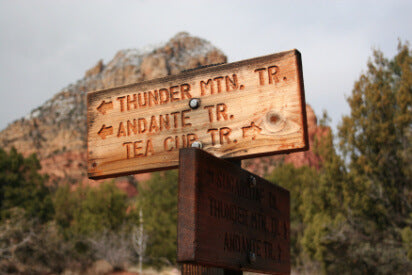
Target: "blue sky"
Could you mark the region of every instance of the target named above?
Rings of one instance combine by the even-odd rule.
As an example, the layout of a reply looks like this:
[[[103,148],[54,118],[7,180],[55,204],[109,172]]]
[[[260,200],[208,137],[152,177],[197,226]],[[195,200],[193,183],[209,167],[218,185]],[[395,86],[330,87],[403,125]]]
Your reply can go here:
[[[345,99],[351,92],[354,82],[366,68],[366,63],[374,48],[382,50],[387,57],[392,57],[396,52],[398,39],[412,41],[412,1],[219,1],[51,1],[0,1],[0,129],[6,128],[7,124],[26,115],[69,84],[83,77],[85,71],[102,58],[107,63],[119,49],[142,47],[167,41],[178,32],[185,31],[208,40],[223,51],[228,57],[230,62],[251,58],[296,48],[302,53],[306,99],[319,116],[326,109],[335,128],[342,115],[350,112]]]

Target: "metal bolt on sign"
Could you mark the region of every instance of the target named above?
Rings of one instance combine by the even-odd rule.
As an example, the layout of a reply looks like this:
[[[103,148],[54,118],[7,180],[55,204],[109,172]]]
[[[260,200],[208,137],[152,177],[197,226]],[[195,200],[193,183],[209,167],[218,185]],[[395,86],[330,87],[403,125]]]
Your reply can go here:
[[[192,98],[189,102],[189,107],[192,109],[196,109],[200,107],[201,100],[198,98]]]
[[[194,141],[191,146],[192,147],[202,149],[203,145],[200,141]]]
[[[256,186],[257,182],[256,179],[257,178],[252,175],[249,175],[249,183],[251,188],[252,186],[252,188]]]
[[[254,263],[256,260],[256,254],[254,252],[250,251],[248,257],[249,257],[249,261],[250,263]]]

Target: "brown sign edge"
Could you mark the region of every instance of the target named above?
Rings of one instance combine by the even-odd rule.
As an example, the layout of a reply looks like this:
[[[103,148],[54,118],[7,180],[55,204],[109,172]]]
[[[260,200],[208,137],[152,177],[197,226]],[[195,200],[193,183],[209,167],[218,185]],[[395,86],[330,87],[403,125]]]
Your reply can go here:
[[[219,65],[187,71],[179,74],[167,76],[162,78],[158,78],[141,82],[124,85],[107,89],[99,90],[87,93],[87,170],[88,178],[95,180],[104,179],[129,175],[167,170],[178,168],[178,165],[173,165],[142,170],[138,169],[127,172],[116,173],[105,175],[100,175],[96,176],[89,172],[89,154],[90,150],[89,145],[89,129],[93,119],[91,112],[89,112],[91,98],[101,93],[105,93],[116,89],[132,87],[138,85],[148,85],[160,82],[166,82],[178,78],[195,76],[200,73],[206,73],[215,71],[220,68],[227,69],[234,67],[246,65],[250,62],[256,62],[263,61],[268,58],[281,58],[290,55],[296,55],[296,65],[299,73],[298,80],[298,88],[300,92],[301,104],[301,111],[303,126],[303,137],[305,144],[303,147],[299,148],[282,150],[256,154],[252,154],[247,156],[228,158],[224,158],[230,160],[238,160],[282,154],[287,154],[297,152],[305,151],[309,150],[309,142],[307,120],[305,94],[304,87],[303,72],[301,54],[297,49],[291,50],[240,61],[236,62]]]
[[[197,182],[197,173],[196,175],[198,160],[197,162],[200,150],[193,150],[194,148],[179,149],[179,161],[178,184],[178,213],[177,236],[177,262],[183,262],[187,263],[196,261],[196,246],[197,242],[196,238],[197,234],[196,221],[197,203],[196,198],[197,200],[197,185],[192,183]],[[184,213],[189,213],[189,215],[181,215]],[[186,161],[189,159],[193,161]],[[188,197],[194,199],[188,199]]]

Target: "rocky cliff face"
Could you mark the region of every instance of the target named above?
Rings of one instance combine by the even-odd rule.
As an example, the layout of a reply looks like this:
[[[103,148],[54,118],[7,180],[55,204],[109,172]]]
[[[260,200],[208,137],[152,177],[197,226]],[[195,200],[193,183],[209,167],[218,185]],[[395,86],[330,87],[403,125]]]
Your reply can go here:
[[[179,33],[163,45],[155,48],[141,50],[131,49],[119,51],[111,61],[105,64],[101,60],[93,67],[86,71],[84,78],[65,88],[41,106],[35,109],[27,116],[11,124],[0,133],[0,147],[7,149],[13,146],[26,155],[33,153],[37,153],[43,168],[43,172],[50,175],[51,181],[62,182],[62,180],[77,183],[81,181],[87,181],[86,166],[86,93],[90,91],[109,88],[178,73],[184,70],[206,65],[226,62],[227,58],[223,53],[208,42],[202,39],[193,37],[186,33]],[[285,161],[300,165],[307,164],[316,166],[320,161],[310,152],[287,155]],[[246,162],[246,167],[261,174],[268,169],[280,157],[256,159]],[[309,106],[308,113],[311,142],[315,135],[322,134],[316,123],[316,117]],[[118,187],[127,190],[126,181],[134,181],[133,177],[118,179]],[[137,180],[145,179],[149,175],[138,175]],[[130,189],[127,193],[134,193]]]

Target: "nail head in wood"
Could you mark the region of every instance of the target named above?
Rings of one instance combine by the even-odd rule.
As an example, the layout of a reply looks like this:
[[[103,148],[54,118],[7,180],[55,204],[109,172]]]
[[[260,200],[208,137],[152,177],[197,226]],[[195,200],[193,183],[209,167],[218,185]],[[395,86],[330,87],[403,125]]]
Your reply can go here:
[[[249,255],[249,261],[250,263],[254,263],[256,260],[256,254],[254,252],[250,251],[248,257]]]
[[[256,186],[257,182],[256,184],[256,179],[253,175],[249,175],[249,183],[251,188],[256,187]]]
[[[189,103],[189,107],[194,110],[200,107],[201,101],[199,98],[194,98],[190,99]]]
[[[200,141],[194,141],[191,146],[191,147],[196,148],[202,149],[203,145]]]

